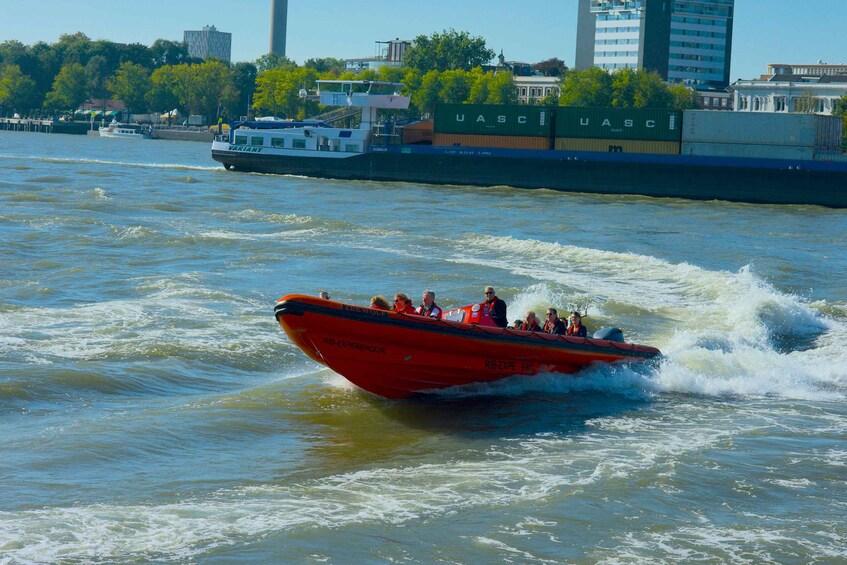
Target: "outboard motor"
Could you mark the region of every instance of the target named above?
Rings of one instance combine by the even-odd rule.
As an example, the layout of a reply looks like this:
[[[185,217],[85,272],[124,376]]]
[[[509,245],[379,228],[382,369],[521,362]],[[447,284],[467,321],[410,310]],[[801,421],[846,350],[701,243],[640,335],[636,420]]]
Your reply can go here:
[[[595,339],[621,343],[625,343],[623,332],[618,328],[611,327],[601,329],[595,332],[592,337]]]

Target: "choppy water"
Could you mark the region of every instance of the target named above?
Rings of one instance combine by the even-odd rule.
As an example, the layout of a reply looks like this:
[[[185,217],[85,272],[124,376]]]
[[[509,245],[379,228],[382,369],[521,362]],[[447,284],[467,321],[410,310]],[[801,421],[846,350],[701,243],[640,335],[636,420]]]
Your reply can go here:
[[[847,407],[847,212],[811,207],[779,207],[580,195],[540,191],[332,181],[226,172],[211,161],[205,144],[0,132],[0,563],[83,562],[235,562],[664,563],[669,562],[824,563],[847,562]],[[479,300],[484,285],[494,284],[516,318],[525,310],[590,302],[589,328],[618,324],[631,340],[660,347],[667,357],[659,366],[594,367],[573,380],[555,375],[515,379],[411,401],[387,401],[358,391],[330,371],[318,367],[287,342],[271,315],[276,297],[328,288],[335,298],[365,305],[371,295],[436,289],[439,304],[450,307]]]

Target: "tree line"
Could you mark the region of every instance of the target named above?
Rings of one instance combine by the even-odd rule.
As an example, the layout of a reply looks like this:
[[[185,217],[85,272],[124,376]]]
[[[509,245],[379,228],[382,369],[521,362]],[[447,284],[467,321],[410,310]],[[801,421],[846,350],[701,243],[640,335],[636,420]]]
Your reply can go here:
[[[253,62],[228,63],[215,60],[202,61],[189,56],[185,43],[160,39],[149,46],[90,39],[82,33],[62,35],[56,44],[40,42],[28,47],[17,41],[0,42],[0,114],[15,111],[22,114],[71,112],[88,100],[120,99],[131,113],[159,112],[177,108],[184,113],[233,118],[252,112],[300,119],[321,112],[316,102],[297,96],[301,89],[313,90],[319,79],[376,80],[405,83],[404,94],[411,96],[410,116],[431,113],[437,103],[515,104],[519,96],[510,71],[486,66],[496,56],[483,39],[453,29],[415,38],[415,44],[406,51],[403,68],[388,67],[356,73],[345,70],[344,60],[332,58],[314,58],[300,65],[284,57],[268,54]],[[561,60],[553,58],[532,65],[537,71],[560,78],[561,96],[549,96],[541,102],[550,105],[671,108],[680,109],[696,107],[696,94],[681,85],[668,86],[657,74],[644,71],[622,70],[612,75],[600,69],[569,73]]]

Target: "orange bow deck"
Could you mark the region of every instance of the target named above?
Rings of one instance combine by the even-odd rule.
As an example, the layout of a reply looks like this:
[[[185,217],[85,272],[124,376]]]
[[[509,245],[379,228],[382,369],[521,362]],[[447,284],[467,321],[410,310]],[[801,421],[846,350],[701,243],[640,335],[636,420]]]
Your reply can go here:
[[[279,299],[274,310],[277,320],[291,340],[311,358],[338,373],[360,388],[387,398],[400,398],[422,391],[496,380],[515,375],[531,375],[550,372],[574,373],[595,362],[611,363],[623,360],[645,360],[661,355],[658,349],[647,346],[467,324],[350,305],[299,294],[292,294]]]

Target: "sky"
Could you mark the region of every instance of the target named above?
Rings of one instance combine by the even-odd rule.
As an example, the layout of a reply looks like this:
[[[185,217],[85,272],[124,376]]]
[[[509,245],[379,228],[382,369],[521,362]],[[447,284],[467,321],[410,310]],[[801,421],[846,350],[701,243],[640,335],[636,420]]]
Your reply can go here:
[[[506,59],[533,63],[556,56],[572,67],[575,53],[577,0],[366,0],[289,0],[287,55],[299,63],[314,57],[355,58],[375,55],[377,42],[395,38],[410,39],[451,28],[484,38],[489,48],[504,53]],[[142,2],[119,0],[0,0],[0,42],[15,39],[29,45],[41,41],[53,43],[63,34],[81,31],[93,40],[106,39],[117,42],[150,44],[158,38],[181,40],[185,29],[200,29],[205,25],[214,25],[218,30],[232,33],[232,61],[253,61],[268,51],[270,0],[146,0]],[[765,72],[767,63],[847,63],[847,42],[845,36],[847,1],[833,0],[822,4],[792,0],[736,0],[731,80],[755,78]]]

